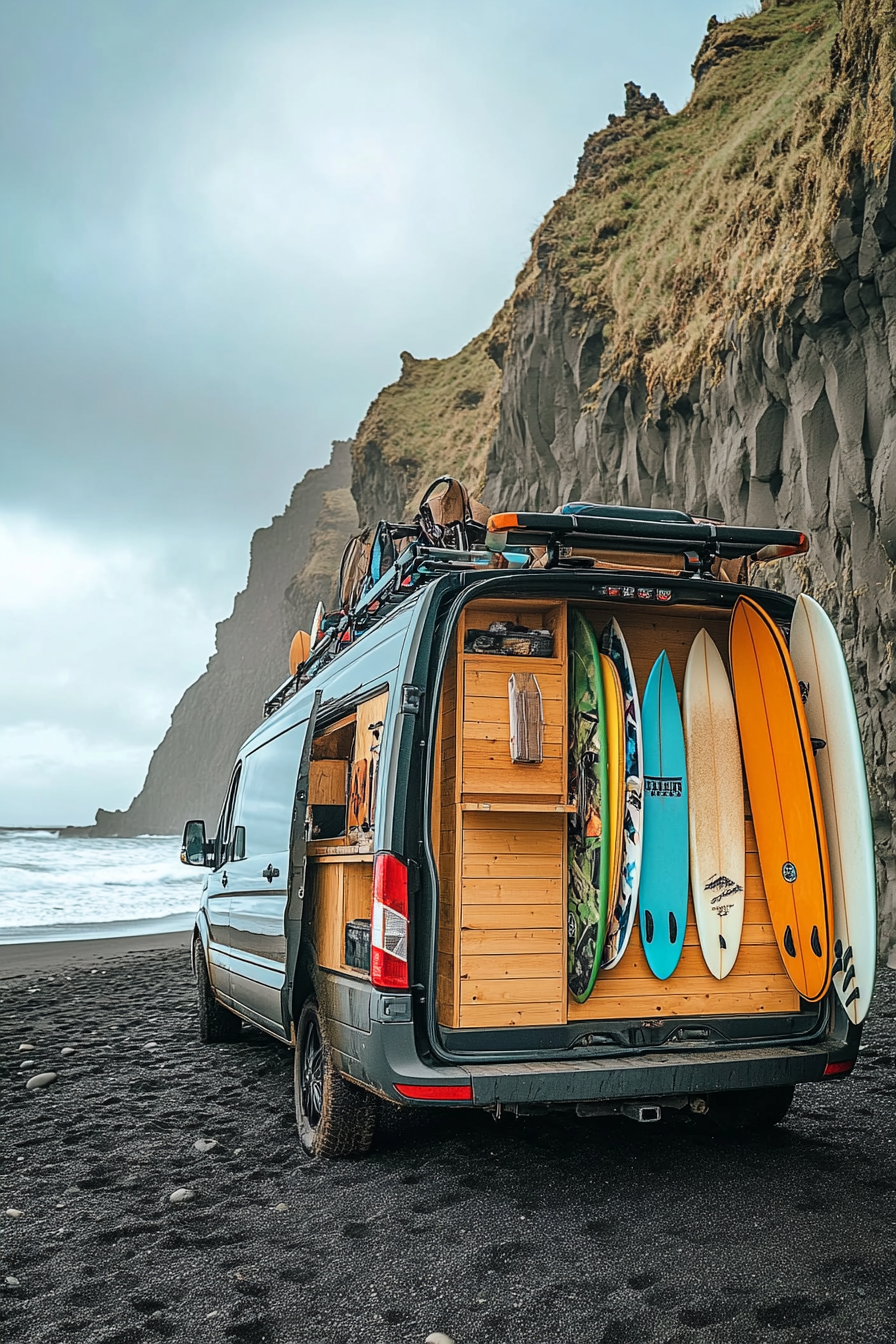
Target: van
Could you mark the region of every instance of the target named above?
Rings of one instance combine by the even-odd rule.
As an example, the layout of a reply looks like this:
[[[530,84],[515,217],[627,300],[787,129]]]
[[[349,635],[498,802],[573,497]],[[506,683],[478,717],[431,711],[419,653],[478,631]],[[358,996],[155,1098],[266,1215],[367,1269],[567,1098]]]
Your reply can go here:
[[[747,855],[744,929],[736,965],[723,980],[711,975],[701,955],[691,903],[680,963],[662,980],[647,965],[637,925],[619,965],[601,972],[584,1002],[569,992],[567,980],[567,844],[575,801],[569,794],[567,627],[574,608],[598,631],[614,617],[626,636],[640,693],[656,659],[664,650],[679,694],[689,649],[703,628],[727,661],[732,612],[745,593],[786,632],[795,602],[782,593],[743,582],[754,563],[807,549],[803,534],[720,527],[677,513],[581,506],[557,515],[501,515],[490,519],[487,543],[460,552],[412,543],[349,610],[317,620],[309,656],[268,702],[265,719],[240,750],[213,839],[198,820],[185,826],[182,859],[207,868],[192,946],[202,1041],[234,1041],[248,1022],[294,1049],[295,1108],[301,1145],[311,1155],[339,1157],[368,1151],[382,1107],[463,1107],[519,1116],[565,1109],[583,1117],[620,1115],[651,1122],[668,1110],[687,1111],[728,1127],[762,1127],[783,1119],[797,1084],[845,1075],[856,1061],[861,1034],[832,988],[816,1003],[803,1000],[787,973],[770,920],[747,799],[744,819]],[[529,760],[514,751],[508,685],[529,675],[537,682],[540,742]]]

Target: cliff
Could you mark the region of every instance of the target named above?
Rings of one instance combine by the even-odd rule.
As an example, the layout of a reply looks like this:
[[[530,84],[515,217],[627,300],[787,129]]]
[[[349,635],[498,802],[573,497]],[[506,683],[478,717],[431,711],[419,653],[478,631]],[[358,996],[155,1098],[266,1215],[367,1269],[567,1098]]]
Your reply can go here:
[[[247,585],[236,597],[231,615],[216,626],[216,650],[202,675],[187,690],[174,710],[170,727],[152,757],[143,788],[125,812],[98,810],[95,828],[82,828],[96,835],[179,834],[187,817],[202,817],[214,828],[236,752],[261,719],[264,700],[288,675],[287,652],[296,629],[308,629],[318,600],[330,598],[335,590],[335,570],[345,542],[358,521],[349,487],[351,479],[350,442],[334,443],[329,464],[309,472],[295,488],[285,511],[252,537]]]
[[[896,787],[890,765],[896,752],[896,168],[894,152],[895,0],[764,0],[761,13],[720,24],[713,19],[694,63],[695,92],[682,112],[670,116],[659,98],[627,85],[625,114],[588,138],[572,189],[553,205],[537,233],[513,294],[488,330],[447,361],[402,357],[402,376],[373,402],[352,445],[351,487],[361,523],[410,514],[422,484],[446,470],[457,472],[493,506],[550,508],[570,497],[659,506],[672,505],[738,522],[809,528],[814,546],[806,561],[781,563],[765,580],[790,591],[811,590],[834,616],[850,661],[868,758],[880,864],[883,944],[896,943]],[[263,590],[250,577],[207,672],[177,708],[168,755],[215,779],[213,816],[242,726],[251,727],[264,696],[282,677],[287,637],[301,610],[275,585],[305,562],[324,586],[352,512],[342,497],[327,502],[327,529],[304,562],[281,566],[263,601],[283,619],[264,618],[271,661],[245,662],[254,634],[251,613]],[[149,829],[176,829],[198,790],[185,784],[169,804],[163,742],[138,800]],[[211,724],[221,735],[215,676],[238,688],[245,708],[240,730],[210,764]],[[311,584],[290,587],[294,603]]]
[[[556,204],[541,227],[512,301],[511,336],[504,360],[499,424],[487,465],[485,499],[508,507],[550,508],[570,496],[649,506],[675,506],[735,523],[805,528],[813,535],[810,556],[774,567],[765,581],[790,592],[811,591],[835,618],[851,668],[868,763],[881,883],[882,946],[896,943],[896,788],[892,771],[896,742],[896,163],[893,147],[896,61],[896,6],[889,0],[845,0],[840,13],[832,2],[780,0],[757,16],[711,27],[694,67],[697,83],[690,104],[674,118],[640,107],[588,141],[574,189]]]

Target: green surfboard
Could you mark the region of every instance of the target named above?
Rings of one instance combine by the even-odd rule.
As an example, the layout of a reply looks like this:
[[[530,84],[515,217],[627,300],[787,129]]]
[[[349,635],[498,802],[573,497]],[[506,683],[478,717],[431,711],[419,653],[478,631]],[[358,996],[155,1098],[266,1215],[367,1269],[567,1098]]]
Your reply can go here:
[[[577,810],[569,816],[568,857],[567,971],[569,991],[578,1002],[584,1002],[592,992],[600,964],[607,928],[610,847],[605,706],[599,651],[594,631],[582,612],[569,607],[569,801]]]

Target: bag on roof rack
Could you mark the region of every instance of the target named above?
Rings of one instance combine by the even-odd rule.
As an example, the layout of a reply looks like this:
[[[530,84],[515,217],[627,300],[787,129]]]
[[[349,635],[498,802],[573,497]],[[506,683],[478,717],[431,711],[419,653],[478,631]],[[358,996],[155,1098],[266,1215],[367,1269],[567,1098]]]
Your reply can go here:
[[[420,539],[426,544],[433,547],[468,550],[475,545],[481,545],[485,542],[490,511],[478,501],[472,498],[464,485],[451,476],[441,476],[433,481],[424,493],[414,521],[419,530]],[[446,489],[440,496],[433,496],[433,491],[441,484],[446,484]]]

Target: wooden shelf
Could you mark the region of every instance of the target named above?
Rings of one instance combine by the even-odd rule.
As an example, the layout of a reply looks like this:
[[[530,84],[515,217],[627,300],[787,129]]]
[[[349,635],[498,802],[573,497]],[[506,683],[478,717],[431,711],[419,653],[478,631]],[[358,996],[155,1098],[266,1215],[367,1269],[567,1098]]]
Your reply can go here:
[[[503,799],[494,801],[478,802],[463,802],[459,804],[461,812],[512,812],[541,814],[548,813],[574,813],[577,809],[575,805],[568,804],[546,803],[525,803]]]

